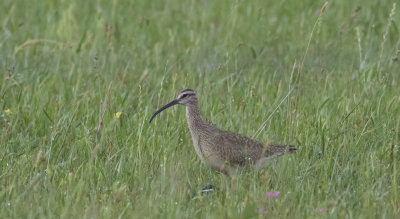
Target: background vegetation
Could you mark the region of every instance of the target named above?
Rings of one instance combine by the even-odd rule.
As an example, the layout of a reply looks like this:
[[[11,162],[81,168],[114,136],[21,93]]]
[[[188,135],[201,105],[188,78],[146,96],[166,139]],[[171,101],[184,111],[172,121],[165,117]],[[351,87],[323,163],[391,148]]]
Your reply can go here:
[[[89,218],[236,218],[240,217],[257,218],[394,218],[400,215],[399,159],[400,125],[399,6],[392,1],[360,0],[356,1],[340,0],[331,1],[323,11],[324,1],[304,0],[269,1],[261,0],[243,1],[177,0],[155,1],[104,0],[90,1],[66,0],[2,0],[0,4],[0,218],[82,217]],[[204,166],[195,154],[184,114],[184,108],[180,106],[167,110],[151,124],[147,122],[155,110],[175,97],[176,93],[185,88],[192,88],[197,92],[203,117],[220,128],[254,136],[264,121],[266,126],[257,137],[258,141],[297,144],[299,153],[279,158],[267,168],[227,179]],[[219,191],[203,196],[199,194],[200,188],[211,183],[220,187]],[[267,192],[281,191],[278,197],[268,197]]]

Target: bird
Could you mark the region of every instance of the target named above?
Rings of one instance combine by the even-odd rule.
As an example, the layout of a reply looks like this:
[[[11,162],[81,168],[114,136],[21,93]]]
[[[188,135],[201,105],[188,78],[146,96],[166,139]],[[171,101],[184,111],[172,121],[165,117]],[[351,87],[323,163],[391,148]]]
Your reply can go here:
[[[204,121],[201,116],[198,103],[198,99],[195,92],[191,89],[184,89],[177,94],[176,99],[163,106],[154,113],[150,119],[149,124],[161,112],[168,108],[178,104],[186,106],[186,117],[195,150],[202,162],[212,169],[229,176],[235,175],[245,169],[259,169],[268,165],[273,158],[280,156],[286,153],[295,153],[297,149],[295,145],[279,144],[265,144],[241,134],[229,131],[222,130]],[[212,188],[212,185],[207,186]]]

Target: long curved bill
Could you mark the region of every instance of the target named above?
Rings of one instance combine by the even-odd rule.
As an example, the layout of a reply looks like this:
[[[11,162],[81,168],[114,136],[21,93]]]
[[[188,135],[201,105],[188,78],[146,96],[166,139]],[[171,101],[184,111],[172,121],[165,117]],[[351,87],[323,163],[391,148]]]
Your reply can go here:
[[[177,104],[178,104],[179,101],[176,99],[174,100],[162,107],[154,113],[150,120],[149,121],[150,124],[156,115],[157,115],[164,110],[168,108]]]

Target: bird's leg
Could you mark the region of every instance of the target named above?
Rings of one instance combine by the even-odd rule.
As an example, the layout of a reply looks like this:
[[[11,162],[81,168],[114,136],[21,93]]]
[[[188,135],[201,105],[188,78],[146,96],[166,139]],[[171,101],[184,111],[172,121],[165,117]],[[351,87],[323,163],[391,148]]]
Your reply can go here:
[[[203,194],[211,192],[217,189],[217,187],[211,184],[206,186],[201,190],[201,194]]]

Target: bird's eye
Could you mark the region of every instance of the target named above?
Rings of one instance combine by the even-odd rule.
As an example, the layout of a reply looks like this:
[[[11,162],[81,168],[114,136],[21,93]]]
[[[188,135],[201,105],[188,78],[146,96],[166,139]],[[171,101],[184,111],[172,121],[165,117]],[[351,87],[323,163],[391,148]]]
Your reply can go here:
[[[188,95],[186,94],[185,94],[181,96],[181,99],[186,97]]]

